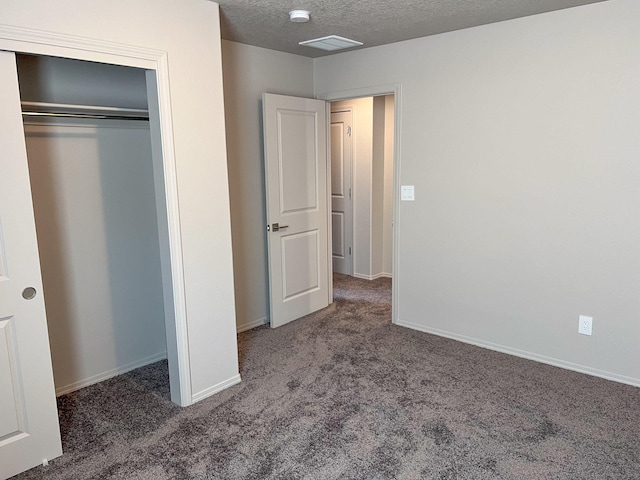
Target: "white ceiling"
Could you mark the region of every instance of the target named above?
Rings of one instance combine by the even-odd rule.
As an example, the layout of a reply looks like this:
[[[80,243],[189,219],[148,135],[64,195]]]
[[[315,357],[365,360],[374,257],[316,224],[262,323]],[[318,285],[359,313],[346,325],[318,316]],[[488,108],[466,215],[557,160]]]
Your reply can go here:
[[[297,45],[298,42],[334,34],[363,42],[363,48],[477,26],[607,0],[214,0],[220,4],[222,37],[228,40],[311,57],[317,57],[333,53]],[[291,23],[287,13],[294,8],[311,11],[311,20],[307,23]]]

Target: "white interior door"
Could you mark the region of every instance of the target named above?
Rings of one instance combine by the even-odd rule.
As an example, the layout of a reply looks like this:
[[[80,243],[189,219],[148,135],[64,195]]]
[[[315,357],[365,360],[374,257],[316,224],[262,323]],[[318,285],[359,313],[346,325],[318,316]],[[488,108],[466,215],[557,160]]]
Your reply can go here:
[[[263,94],[263,113],[268,234],[268,250],[270,305],[270,320],[272,328],[279,326],[327,306],[329,302],[328,233],[327,136],[326,103],[318,100],[269,94]]]
[[[331,113],[331,165],[332,255],[333,272],[349,275],[353,274],[352,246],[353,242],[352,197],[352,111],[347,111]]]
[[[0,144],[3,148],[0,163],[0,478],[7,478],[42,463],[44,459],[52,459],[62,454],[42,286],[23,129],[15,57],[13,53],[0,51]]]

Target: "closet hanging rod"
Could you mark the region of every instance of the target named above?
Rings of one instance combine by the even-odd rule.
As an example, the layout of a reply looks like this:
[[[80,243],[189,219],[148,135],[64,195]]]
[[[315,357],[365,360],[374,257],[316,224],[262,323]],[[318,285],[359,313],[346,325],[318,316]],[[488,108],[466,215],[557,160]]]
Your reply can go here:
[[[131,120],[149,120],[148,110],[117,107],[96,106],[84,105],[37,102],[26,102],[21,102],[23,111],[23,115],[30,116],[77,118],[104,119]]]
[[[70,118],[95,119],[124,120],[129,120],[148,121],[150,117],[146,116],[118,115],[110,114],[99,114],[77,113],[44,112],[32,112],[22,111],[22,116],[47,117]]]

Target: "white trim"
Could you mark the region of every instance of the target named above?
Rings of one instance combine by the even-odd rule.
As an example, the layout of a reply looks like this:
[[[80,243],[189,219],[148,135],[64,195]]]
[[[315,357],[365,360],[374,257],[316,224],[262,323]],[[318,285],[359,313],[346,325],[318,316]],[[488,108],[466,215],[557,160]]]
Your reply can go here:
[[[187,406],[187,399],[192,398],[190,358],[189,350],[187,312],[184,273],[182,240],[180,220],[178,189],[175,155],[168,62],[166,51],[157,59],[156,74],[159,113],[161,128],[162,150],[166,199],[168,232],[169,236],[171,273],[175,319],[175,326],[180,382],[180,406]]]
[[[394,94],[394,155],[393,205],[392,276],[395,280],[399,278],[399,238],[398,234],[399,228],[399,202],[398,198],[400,189],[401,163],[401,125],[402,83],[391,84],[365,87],[332,92],[316,93],[316,98],[328,101],[346,100],[364,97]],[[394,281],[392,285],[392,320],[393,324],[399,324],[399,281]]]
[[[372,280],[374,280],[378,278],[393,278],[393,275],[390,273],[386,272],[382,272],[372,276]]]
[[[192,397],[185,291],[182,241],[181,237],[172,118],[170,98],[169,71],[167,52],[101,40],[0,24],[0,50],[12,51],[40,55],[46,55],[135,67],[156,71],[157,90],[158,98],[166,197],[167,217],[169,232],[171,279],[173,294],[180,391],[180,405],[188,406]]]
[[[167,358],[167,352],[165,351],[130,363],[87,378],[61,387],[56,388],[55,392],[57,397],[86,387],[123,374],[141,367],[163,360]]]
[[[392,278],[392,274],[384,272],[373,275],[367,275],[355,273],[352,275],[356,278],[367,280],[374,280],[380,278]]]
[[[391,94],[395,94],[400,90],[401,84],[397,83],[398,84],[392,84],[372,86],[338,91],[330,92],[316,93],[316,98],[327,101],[352,100],[352,99],[384,95]]]
[[[241,382],[240,373],[230,378],[213,386],[207,388],[193,395],[191,402],[192,404],[200,401],[219,392],[228,388]]]
[[[263,317],[256,320],[246,323],[239,325],[237,325],[237,333],[241,333],[261,326],[269,324],[269,318],[267,317]]]
[[[369,245],[368,249],[369,253],[368,258],[368,272],[372,272],[373,268],[374,250],[373,238],[374,224],[374,186],[373,182],[374,158],[375,153],[374,149],[375,115],[375,102],[373,97],[371,97],[371,143],[370,147],[371,156],[368,163],[367,173],[368,173],[367,183],[369,191],[368,206],[368,220],[369,230],[368,235]]]
[[[10,51],[33,54],[69,58],[149,69],[155,69],[158,55],[164,53],[159,51],[131,45],[58,33],[0,24],[0,49]]]
[[[426,333],[459,341],[494,351],[511,355],[569,370],[601,378],[619,383],[640,387],[640,378],[634,378],[570,362],[502,345],[496,344],[478,339],[434,328],[428,327],[410,322],[400,320],[396,322],[397,325]]]
[[[331,169],[332,165],[331,156],[331,104],[325,101],[325,124],[326,158],[325,162],[326,168],[326,197],[327,236],[326,240],[327,244],[327,293],[328,305],[333,304],[333,247],[332,242],[333,238],[332,221],[332,201],[331,188],[332,176]]]

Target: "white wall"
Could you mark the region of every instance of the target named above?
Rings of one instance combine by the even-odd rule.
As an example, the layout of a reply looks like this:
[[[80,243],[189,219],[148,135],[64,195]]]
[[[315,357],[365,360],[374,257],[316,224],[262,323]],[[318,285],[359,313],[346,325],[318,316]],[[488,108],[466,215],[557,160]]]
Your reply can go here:
[[[136,48],[166,52],[168,60],[168,81],[171,89],[163,99],[163,106],[171,105],[171,131],[176,168],[180,241],[182,245],[181,259],[184,272],[184,309],[186,313],[188,336],[185,362],[190,372],[190,398],[187,402],[200,399],[240,380],[238,369],[226,153],[219,16],[218,4],[204,0],[189,0],[178,2],[167,0],[94,0],[89,7],[84,0],[64,0],[53,2],[42,0],[12,0],[3,2],[0,12],[0,25],[8,25],[10,31],[36,30],[46,32],[46,36],[59,35],[63,43],[86,38],[92,46],[73,52],[85,59],[114,59],[112,52]],[[36,44],[39,51],[59,51],[52,40],[50,45]],[[13,41],[8,37],[0,41],[7,48]]]
[[[66,393],[131,369],[166,357],[164,311],[149,122],[42,119],[27,119],[25,133],[47,314],[52,361],[57,394]],[[18,56],[21,98],[25,101],[146,108],[145,70],[48,57]]]
[[[391,278],[393,267],[393,198],[394,164],[394,153],[395,119],[394,104],[395,100],[393,95],[385,95],[384,100],[385,104],[384,155],[383,219],[382,236],[382,274]]]
[[[234,264],[234,275],[237,311],[237,328],[240,332],[268,322],[268,301],[265,194],[264,185],[264,163],[262,137],[262,116],[261,101],[262,93],[272,93],[313,98],[313,61],[308,58],[226,41],[222,41],[227,135],[227,144]]]
[[[392,277],[393,254],[392,249],[393,197],[393,183],[394,173],[393,168],[394,146],[394,95],[386,95],[373,97],[373,161],[372,190],[371,269],[370,278]]]
[[[640,222],[640,137],[637,133],[640,122],[640,28],[640,2],[633,0],[610,1],[399,43],[315,59],[316,95],[380,85],[401,84],[401,164],[400,183],[416,185],[416,201],[400,203],[398,228],[397,323],[622,381],[639,384],[640,292]],[[594,316],[593,337],[577,334],[578,315]]]
[[[385,164],[385,100],[383,96],[378,96],[373,98],[372,170],[371,205],[371,264],[370,275],[375,276],[381,274],[383,270],[383,253],[384,241],[383,237],[384,217],[384,186]]]

